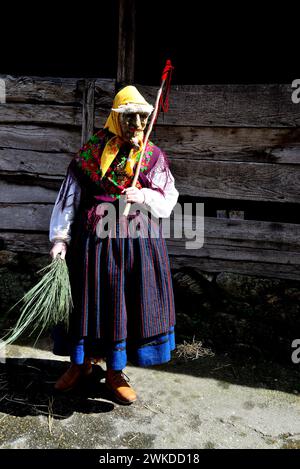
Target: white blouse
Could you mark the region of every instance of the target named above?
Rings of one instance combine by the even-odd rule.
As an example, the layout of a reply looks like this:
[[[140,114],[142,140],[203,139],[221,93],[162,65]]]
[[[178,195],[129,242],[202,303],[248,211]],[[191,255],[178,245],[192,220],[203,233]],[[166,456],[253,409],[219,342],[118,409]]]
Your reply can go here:
[[[68,172],[65,179],[68,189],[63,198],[67,200],[64,209],[62,209],[62,201],[58,202],[60,195],[62,195],[63,183],[57,196],[53,210],[51,215],[49,231],[49,239],[51,243],[63,241],[69,244],[71,240],[71,226],[75,218],[76,212],[80,204],[81,192],[80,186],[76,179]],[[163,194],[158,191],[148,188],[141,189],[145,197],[144,203],[147,209],[157,218],[168,218],[177,202],[179,194],[175,187],[174,178],[170,171],[168,173],[168,182],[166,179],[167,173],[162,170],[163,161],[161,155],[154,166],[145,177],[151,180],[153,187],[162,188],[165,194]]]

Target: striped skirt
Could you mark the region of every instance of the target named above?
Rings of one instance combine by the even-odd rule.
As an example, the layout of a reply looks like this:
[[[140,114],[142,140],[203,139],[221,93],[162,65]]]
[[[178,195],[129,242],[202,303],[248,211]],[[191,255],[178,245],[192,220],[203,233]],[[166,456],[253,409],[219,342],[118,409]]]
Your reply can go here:
[[[66,258],[69,269],[74,307],[70,319],[70,344],[72,362],[79,364],[83,363],[85,355],[105,358],[108,366],[114,369],[121,369],[125,367],[128,359],[131,363],[141,366],[149,366],[170,361],[171,352],[175,347],[174,333],[175,311],[172,281],[168,254],[165,240],[162,235],[162,227],[160,222],[154,221],[146,214],[142,212],[138,214],[117,218],[104,237],[101,225],[103,217],[98,218],[97,230],[86,229],[85,216],[75,228]],[[138,231],[132,236],[132,222]]]

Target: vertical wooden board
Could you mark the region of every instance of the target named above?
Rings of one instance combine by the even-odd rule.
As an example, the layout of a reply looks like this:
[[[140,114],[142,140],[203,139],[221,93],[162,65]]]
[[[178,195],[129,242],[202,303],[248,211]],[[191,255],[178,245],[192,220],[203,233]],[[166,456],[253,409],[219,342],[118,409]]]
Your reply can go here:
[[[82,118],[82,123],[81,146],[93,135],[94,131],[94,99],[95,85],[94,80],[85,80],[83,95]]]
[[[133,84],[134,80],[135,54],[135,0],[119,0],[119,27],[118,50],[117,82],[119,86]]]

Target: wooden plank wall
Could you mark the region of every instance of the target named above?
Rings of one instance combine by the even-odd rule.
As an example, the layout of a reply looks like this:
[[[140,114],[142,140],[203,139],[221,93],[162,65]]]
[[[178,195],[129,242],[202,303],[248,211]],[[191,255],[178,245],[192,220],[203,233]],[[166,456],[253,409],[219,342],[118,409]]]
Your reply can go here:
[[[300,203],[300,115],[298,106],[292,103],[290,85],[221,85],[173,86],[170,97],[170,112],[160,117],[152,138],[169,156],[180,195],[200,198],[233,199],[261,202]],[[0,238],[4,248],[14,250],[30,250],[43,253],[49,252],[48,234],[49,220],[55,198],[70,159],[93,130],[102,127],[111,106],[115,88],[114,80],[99,79],[93,80],[1,76],[6,80],[7,102],[0,105]],[[205,217],[205,243],[202,249],[185,250],[184,239],[169,239],[168,244],[172,267],[191,265],[210,272],[227,271],[294,279],[300,279],[300,224],[247,220],[220,219]],[[137,85],[142,94],[154,104],[157,88]]]
[[[154,136],[156,143],[168,153],[180,195],[201,198],[280,203],[300,203],[300,107],[292,102],[291,97],[293,89],[289,84],[219,85],[175,86],[171,88],[169,112],[159,119]],[[200,249],[186,250],[182,240],[172,239],[167,243],[173,267],[191,266],[211,272],[226,271],[282,278],[300,279],[300,225],[296,224],[265,221],[224,219],[205,217],[204,229],[205,239],[204,246]],[[140,91],[148,99],[154,103],[156,88],[139,86]]]
[[[51,213],[55,199],[70,160],[94,129],[94,106],[97,106],[97,119],[100,125],[103,125],[110,109],[115,90],[115,80],[107,79],[88,80],[88,79],[24,77],[2,76],[6,84],[6,103],[0,105],[0,230],[1,248],[45,253],[49,252],[48,232]]]

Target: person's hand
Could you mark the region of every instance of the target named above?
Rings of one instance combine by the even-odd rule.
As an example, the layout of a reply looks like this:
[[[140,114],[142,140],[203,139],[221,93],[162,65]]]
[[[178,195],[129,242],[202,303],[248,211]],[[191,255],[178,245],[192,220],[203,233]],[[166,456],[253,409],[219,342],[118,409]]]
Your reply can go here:
[[[66,243],[62,241],[63,242],[58,242],[54,243],[50,252],[50,256],[51,256],[54,260],[59,253],[61,255],[61,259],[65,259],[66,251],[67,251],[67,247]]]
[[[145,199],[144,193],[138,188],[136,187],[131,187],[123,189],[122,194],[125,192],[126,194],[126,202],[133,202],[140,203],[140,204],[144,203]]]

